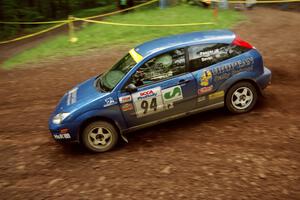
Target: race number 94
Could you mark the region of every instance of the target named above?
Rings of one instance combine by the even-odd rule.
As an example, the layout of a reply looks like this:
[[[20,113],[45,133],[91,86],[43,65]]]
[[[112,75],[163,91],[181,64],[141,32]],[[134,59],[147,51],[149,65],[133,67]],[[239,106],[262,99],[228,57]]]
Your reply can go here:
[[[151,101],[143,100],[141,103],[141,107],[143,110],[143,114],[148,114],[146,113],[150,110],[149,109],[153,111],[156,111],[157,109],[157,100],[156,98],[152,98]],[[149,104],[150,101],[150,106]]]

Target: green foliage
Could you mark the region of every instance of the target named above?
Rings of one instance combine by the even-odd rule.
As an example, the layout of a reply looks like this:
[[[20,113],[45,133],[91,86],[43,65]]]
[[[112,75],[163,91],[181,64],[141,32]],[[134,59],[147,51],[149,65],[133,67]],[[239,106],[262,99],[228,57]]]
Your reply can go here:
[[[87,9],[92,8],[109,5],[113,5],[116,3],[114,1],[102,0],[0,0],[0,21],[47,21],[61,19],[66,19],[68,15],[83,9]],[[16,34],[22,32],[24,28],[28,29],[37,26],[27,25],[6,25],[0,24],[0,40]],[[100,11],[102,9],[97,9]]]
[[[208,25],[181,27],[163,27],[157,28],[151,27],[132,27],[95,24],[89,25],[76,32],[76,35],[79,39],[77,43],[69,43],[67,35],[62,35],[47,41],[34,48],[25,51],[6,61],[3,65],[4,68],[10,68],[24,63],[33,62],[37,62],[43,59],[56,58],[73,55],[86,54],[94,49],[106,48],[113,45],[115,46],[122,44],[133,46],[151,39],[169,35],[187,32],[214,29],[230,28],[236,23],[244,18],[240,13],[228,10],[228,11],[219,11],[219,20],[217,24],[213,25]],[[125,23],[150,24],[170,24],[181,23],[204,22],[213,22],[213,10],[209,9],[204,9],[194,6],[183,5],[161,10],[159,8],[148,10],[142,10],[133,12],[126,14],[122,14],[106,18],[106,21],[111,21]]]
[[[114,5],[109,5],[105,6],[97,7],[94,8],[84,9],[77,11],[71,14],[74,16],[77,17],[82,17],[93,16],[98,15],[102,13],[106,13],[114,11],[116,8],[116,6]]]

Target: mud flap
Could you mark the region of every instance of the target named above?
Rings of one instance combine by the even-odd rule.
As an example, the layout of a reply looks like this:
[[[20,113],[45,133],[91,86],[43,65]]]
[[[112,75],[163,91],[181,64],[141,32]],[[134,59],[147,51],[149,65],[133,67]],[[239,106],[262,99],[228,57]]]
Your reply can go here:
[[[122,139],[127,143],[129,143],[128,140],[124,134],[120,134]]]

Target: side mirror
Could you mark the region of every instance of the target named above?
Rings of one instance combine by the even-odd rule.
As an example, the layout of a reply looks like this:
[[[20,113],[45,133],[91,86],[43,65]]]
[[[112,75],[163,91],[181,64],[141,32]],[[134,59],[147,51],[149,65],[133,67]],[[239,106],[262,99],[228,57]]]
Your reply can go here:
[[[126,91],[132,93],[136,92],[137,91],[137,87],[132,83],[128,85],[125,87],[125,89]]]

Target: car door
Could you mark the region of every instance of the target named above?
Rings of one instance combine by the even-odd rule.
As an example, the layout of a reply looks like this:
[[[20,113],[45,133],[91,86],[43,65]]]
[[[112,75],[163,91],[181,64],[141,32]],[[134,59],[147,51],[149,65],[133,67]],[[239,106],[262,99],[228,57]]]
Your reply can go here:
[[[196,92],[197,84],[195,78],[190,72],[187,72],[186,63],[185,49],[179,49],[156,56],[148,61],[138,69],[136,71],[127,83],[126,85],[133,84],[137,87],[137,91],[132,93],[127,92],[123,90],[119,94],[120,109],[122,110],[125,119],[129,128],[149,123],[157,122],[161,120],[164,120],[194,109],[196,105],[197,91]]]

